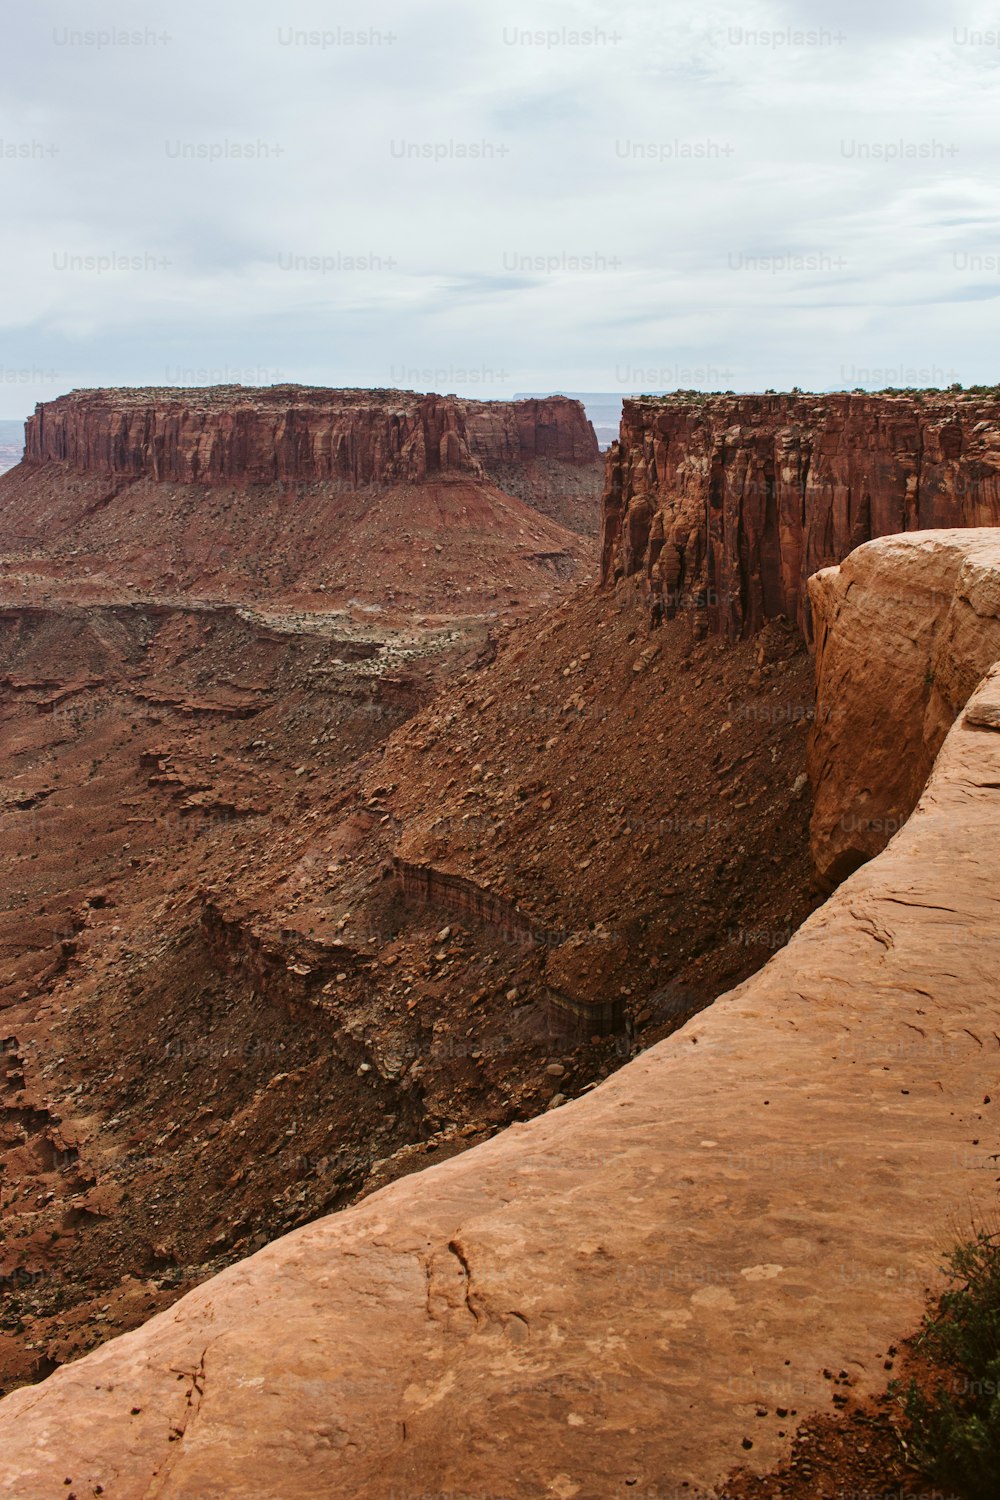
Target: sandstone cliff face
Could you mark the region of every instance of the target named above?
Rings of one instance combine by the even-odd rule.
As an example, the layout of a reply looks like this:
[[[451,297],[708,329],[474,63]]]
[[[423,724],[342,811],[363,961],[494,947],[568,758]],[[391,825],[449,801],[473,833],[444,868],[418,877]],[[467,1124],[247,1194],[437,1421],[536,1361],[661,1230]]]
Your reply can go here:
[[[709,627],[730,636],[750,633],[780,614],[807,624],[805,579],[872,538],[921,528],[994,525],[1000,522],[1000,403],[991,398],[941,393],[921,397],[856,394],[683,397],[629,400],[624,406],[620,441],[607,457],[601,566],[605,580],[637,574],[662,595],[667,609],[698,608]]]
[[[844,1370],[861,1397],[883,1385],[886,1349],[918,1322],[943,1239],[995,1203],[987,1098],[995,1089],[995,1059],[978,1038],[991,1034],[1000,992],[994,868],[1000,855],[1000,669],[992,668],[946,739],[914,816],[886,852],[853,875],[762,972],[585,1097],[289,1236],[205,1284],[139,1330],[0,1403],[5,1478],[15,1496],[109,1492],[119,1496],[359,1496],[461,1492],[518,1498],[714,1491],[738,1462],[766,1469],[788,1452],[790,1421],[831,1409],[825,1369]],[[896,705],[891,679],[873,678],[871,690],[888,720]],[[1000,546],[976,560],[1000,579]],[[938,607],[947,616],[954,592],[944,577]]]
[[[588,464],[601,456],[593,428],[579,402],[566,397],[554,396],[543,398],[529,398],[513,402],[461,402],[474,454],[486,465],[544,459],[576,464]]]
[[[599,513],[600,464],[596,440],[580,404],[563,398],[492,404],[406,392],[222,387],[199,390],[78,391],[38,407],[28,424],[25,460],[0,480],[0,526],[7,569],[105,593],[136,587],[149,596],[287,600],[310,608],[347,607],[354,601],[380,610],[479,613],[552,599],[590,556]]]
[[[1000,658],[1000,576],[996,570],[997,532],[988,528],[964,532],[930,531],[887,539],[858,548],[840,567],[823,570],[808,582],[816,644],[817,712],[809,750],[809,772],[815,793],[810,846],[820,882],[830,887],[881,850],[911,814],[944,737],[991,664]]]
[[[579,403],[560,397],[514,403],[465,402],[457,398],[398,391],[329,390],[287,386],[264,389],[225,387],[198,389],[82,390],[38,406],[26,426],[25,460],[32,465],[56,460],[82,472],[185,483],[206,483],[340,480],[355,486],[420,480],[445,474],[481,475],[489,464],[520,463],[542,456],[574,464],[593,464],[599,457],[598,443]]]

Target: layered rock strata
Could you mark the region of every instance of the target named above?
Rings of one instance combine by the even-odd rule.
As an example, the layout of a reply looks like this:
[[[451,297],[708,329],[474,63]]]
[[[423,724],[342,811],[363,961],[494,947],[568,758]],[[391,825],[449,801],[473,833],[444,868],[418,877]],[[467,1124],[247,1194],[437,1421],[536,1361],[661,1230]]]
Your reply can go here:
[[[510,942],[517,944],[545,943],[547,939],[545,930],[512,902],[467,877],[423,864],[415,864],[394,856],[392,868],[404,896],[407,900],[439,906],[446,911],[497,929]]]
[[[0,1403],[5,1479],[13,1496],[101,1492],[118,1496],[360,1496],[460,1492],[520,1497],[709,1492],[741,1461],[763,1471],[787,1453],[794,1423],[831,1405],[833,1369],[861,1396],[883,1387],[888,1347],[917,1322],[944,1243],[995,1200],[995,1011],[1000,998],[1000,942],[994,874],[1000,847],[1000,671],[992,666],[947,737],[913,817],[882,855],[855,873],[761,972],[586,1096],[283,1239],[200,1287],[142,1328]],[[1000,578],[1000,542],[990,565]]]
[[[566,398],[492,403],[399,391],[330,390],[282,385],[269,388],[215,387],[196,390],[162,389],[80,390],[38,407],[26,426],[25,461],[31,465],[55,461],[87,473],[185,483],[221,484],[237,479],[250,483],[343,481],[353,486],[421,480],[449,473],[482,476],[490,466],[545,458],[571,464],[592,464],[600,457],[596,438],[580,404]]]
[[[994,397],[955,393],[916,393],[895,395],[845,394],[821,395],[676,396],[625,401],[619,441],[607,455],[601,566],[606,581],[634,575],[643,579],[668,614],[691,608],[706,627],[731,636],[752,633],[766,620],[783,615],[808,627],[805,580],[818,569],[841,562],[854,548],[873,538],[917,529],[996,525],[1000,520],[1000,402]]]
[[[82,390],[39,406],[28,423],[25,459],[0,480],[1,572],[30,579],[26,595],[108,598],[134,591],[147,596],[280,602],[309,610],[356,608],[404,614],[492,615],[558,597],[569,578],[589,563],[598,520],[601,467],[594,433],[579,403],[563,398],[500,404],[393,391],[221,387],[198,390]]]
[[[609,1036],[624,1028],[625,1012],[621,994],[613,995],[615,969],[623,960],[622,944],[590,931],[567,933],[546,928],[510,900],[468,877],[426,864],[416,864],[395,856],[391,866],[406,900],[436,906],[449,913],[493,928],[512,944],[544,946],[550,950],[546,966],[546,993],[551,1017],[559,1028],[576,1030],[585,1036]]]

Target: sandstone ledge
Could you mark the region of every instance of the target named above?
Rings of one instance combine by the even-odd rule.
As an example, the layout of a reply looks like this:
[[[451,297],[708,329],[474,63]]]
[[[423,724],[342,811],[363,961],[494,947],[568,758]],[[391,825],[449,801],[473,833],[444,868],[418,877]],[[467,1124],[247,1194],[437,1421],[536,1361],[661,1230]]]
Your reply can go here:
[[[912,812],[946,733],[991,665],[1000,659],[1000,573],[997,569],[997,530],[983,528],[960,531],[923,531],[885,539],[858,548],[840,567],[822,570],[809,581],[816,647],[817,712],[809,748],[809,771],[815,795],[810,839],[817,878],[829,889],[884,847]]]
[[[285,1238],[207,1283],[144,1327],[0,1403],[0,1436],[7,1493],[24,1500],[74,1493],[127,1497],[424,1496],[603,1497],[708,1492],[741,1460],[765,1469],[784,1453],[795,1421],[832,1405],[823,1367],[847,1371],[861,1394],[884,1386],[886,1346],[916,1324],[941,1246],[995,1198],[995,1136],[986,1099],[996,1085],[1000,942],[995,874],[1000,842],[1000,670],[993,667],[948,735],[914,815],[883,854],[852,876],[762,972],[584,1098]]]

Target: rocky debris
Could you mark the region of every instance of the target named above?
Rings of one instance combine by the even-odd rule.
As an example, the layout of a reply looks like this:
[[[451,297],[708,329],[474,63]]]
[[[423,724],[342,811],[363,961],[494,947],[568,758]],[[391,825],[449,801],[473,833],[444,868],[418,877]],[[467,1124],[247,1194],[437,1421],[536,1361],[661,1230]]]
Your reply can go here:
[[[626,1006],[621,981],[629,967],[628,941],[622,936],[610,933],[606,927],[573,934],[549,953],[545,969],[545,979],[551,1004],[558,1010],[574,1018],[582,1035],[610,1035],[626,1029]]]
[[[28,608],[42,601],[108,602],[160,600],[167,604],[256,606],[275,615],[275,628],[287,634],[296,613],[336,613],[346,625],[383,625],[400,631],[461,629],[562,598],[569,582],[586,574],[592,553],[589,541],[483,478],[455,476],[357,490],[332,482],[256,485],[241,480],[218,486],[164,484],[144,477],[120,482],[113,496],[105,495],[108,481],[97,474],[79,475],[65,465],[20,466],[0,480],[0,521],[14,537],[0,573],[6,598]]]
[[[884,1388],[886,1349],[920,1318],[926,1289],[937,1282],[942,1226],[995,1206],[995,1140],[988,1111],[997,1060],[992,1040],[1000,964],[993,875],[1000,852],[1000,735],[972,724],[1000,703],[1000,669],[993,669],[971,700],[972,718],[951,729],[916,812],[890,848],[853,875],[759,974],[580,1100],[562,1105],[434,1169],[394,1183],[357,1206],[298,1231],[199,1288],[141,1329],[0,1403],[7,1482],[24,1495],[109,1487],[122,1496],[199,1494],[374,1496],[441,1489],[521,1496],[715,1491],[738,1464],[761,1474],[789,1455],[793,1426]]]
[[[388,738],[377,774],[395,784],[385,801],[397,834],[392,853],[400,866],[440,872],[467,896],[466,912],[473,914],[477,891],[522,915],[509,920],[537,943],[548,965],[547,1001],[582,1020],[589,1005],[600,1007],[597,1031],[634,1024],[647,1044],[678,1023],[677,996],[685,995],[689,1013],[756,968],[784,943],[814,905],[804,841],[811,806],[804,777],[804,746],[813,715],[812,667],[797,630],[774,622],[764,640],[733,645],[694,639],[686,618],[665,622],[643,673],[631,669],[649,645],[644,612],[635,600],[582,589],[563,607],[502,634],[494,661],[454,679],[448,691]]]
[[[996,530],[927,531],[861,546],[838,568],[824,570],[809,582],[816,641],[817,710],[809,744],[809,767],[814,797],[810,842],[817,878],[828,889],[884,847],[910,815],[945,736],[990,665],[1000,657],[1000,580],[996,566]],[[988,703],[976,712],[991,713]]]
[[[547,1109],[554,1095],[573,1100],[773,954],[808,912],[808,798],[792,807],[789,790],[802,771],[812,671],[800,638],[776,625],[762,666],[756,646],[693,642],[683,620],[665,623],[648,671],[635,677],[630,663],[646,643],[643,618],[604,593],[581,589],[561,608],[508,630],[317,611],[158,600],[16,608],[0,612],[0,669],[44,684],[5,703],[0,754],[19,757],[18,799],[53,790],[29,809],[0,809],[2,1005],[13,1032],[33,1046],[67,1125],[98,1133],[101,1179],[122,1191],[107,1213],[80,1215],[72,1238],[53,1240],[42,1280],[23,1290],[0,1359],[0,1388],[31,1379],[172,1301],[212,1273],[281,1234]],[[476,900],[455,906],[405,901],[391,873],[393,857],[461,875]],[[483,892],[538,921],[536,943],[487,920]],[[35,699],[60,687],[56,665],[95,684],[44,716]],[[183,710],[203,698],[262,702],[253,719]],[[391,653],[407,654],[407,675],[374,670]],[[615,962],[588,967],[608,935]],[[146,1290],[116,1302],[124,1277]],[[35,1192],[35,1168],[25,1161],[20,1183]],[[620,1029],[603,1036],[602,1006]],[[170,1240],[172,1260],[149,1249]],[[741,802],[759,814],[744,828]]]
[[[625,400],[620,439],[608,452],[603,506],[602,575],[607,582],[635,577],[648,593],[653,611],[693,613],[702,626],[735,638],[756,631],[765,621],[783,615],[808,629],[806,579],[818,569],[837,564],[868,539],[919,529],[1000,524],[1000,404],[995,397],[960,393],[916,392],[893,395],[850,394],[682,395]]]

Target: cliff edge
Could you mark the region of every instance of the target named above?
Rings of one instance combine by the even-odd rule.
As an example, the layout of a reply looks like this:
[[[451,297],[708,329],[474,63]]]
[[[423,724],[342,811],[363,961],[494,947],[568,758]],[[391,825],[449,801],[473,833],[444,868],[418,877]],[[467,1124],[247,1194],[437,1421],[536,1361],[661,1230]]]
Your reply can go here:
[[[766,620],[785,615],[809,630],[805,580],[819,569],[838,564],[860,544],[881,536],[927,528],[993,526],[1000,523],[1000,404],[995,397],[963,393],[915,392],[896,394],[786,394],[648,397],[624,401],[620,440],[607,453],[602,536],[602,571],[605,582],[635,576],[662,600],[668,614],[687,608],[701,610],[707,627],[732,637],[754,633]]]
[[[619,1493],[710,1492],[741,1461],[763,1471],[787,1453],[795,1422],[830,1407],[835,1391],[823,1370],[844,1371],[859,1396],[883,1387],[887,1347],[916,1324],[940,1249],[970,1212],[995,1202],[990,1090],[995,1088],[995,1014],[1000,995],[1000,927],[994,875],[1000,848],[1000,666],[991,666],[945,739],[915,812],[885,852],[851,876],[762,971],[586,1096],[288,1236],[213,1279],[141,1328],[0,1403],[0,1427],[8,1492],[24,1500],[69,1492],[119,1497],[344,1496],[462,1492],[588,1500]],[[1000,539],[959,533],[948,543],[1000,579]],[[955,589],[945,576],[936,606],[947,615]]]
[[[475,402],[453,397],[393,390],[332,389],[291,386],[259,388],[223,386],[190,389],[166,388],[79,390],[38,406],[26,425],[24,460],[30,464],[60,461],[82,472],[211,484],[240,479],[250,482],[343,480],[352,485],[417,481],[444,473],[483,475],[487,466],[546,458],[572,464],[593,463],[600,455],[593,429],[579,403],[562,396],[516,402]]]

